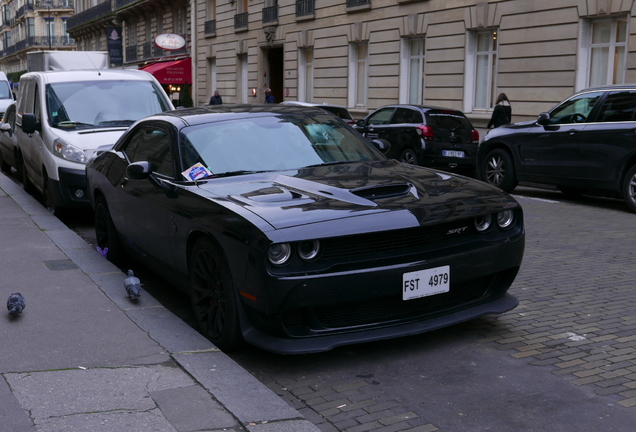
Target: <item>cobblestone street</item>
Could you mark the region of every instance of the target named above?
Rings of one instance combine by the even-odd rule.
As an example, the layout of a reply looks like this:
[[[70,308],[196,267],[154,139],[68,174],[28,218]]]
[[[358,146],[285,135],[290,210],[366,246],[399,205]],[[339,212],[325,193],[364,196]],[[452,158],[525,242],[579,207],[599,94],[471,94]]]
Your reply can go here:
[[[518,308],[500,317],[487,317],[427,335],[345,349],[311,357],[261,357],[251,362],[241,356],[242,364],[324,431],[403,431],[416,432],[473,430],[494,431],[531,430],[544,431],[623,430],[604,422],[617,417],[636,419],[636,302],[634,254],[636,235],[632,225],[635,215],[627,211],[621,201],[585,197],[567,201],[561,193],[529,188],[518,188],[516,196],[524,209],[527,234],[526,253],[522,269],[510,291],[521,300]],[[499,423],[474,415],[471,423],[464,419],[438,420],[453,402],[453,394],[469,395],[473,389],[460,381],[476,372],[460,365],[454,373],[451,365],[461,362],[473,365],[483,361],[482,354],[503,370],[501,378],[511,380],[503,391],[495,382],[492,394],[512,392],[518,419],[507,418]],[[425,360],[440,349],[448,349],[451,340],[455,356]],[[484,401],[467,403],[477,411],[496,409],[497,404]],[[433,386],[439,396],[416,404],[413,395],[424,395]],[[391,386],[392,374],[412,373],[412,384],[406,379]],[[440,369],[435,375],[441,385],[431,384],[431,364]],[[552,411],[558,411],[562,423],[547,418]],[[471,397],[479,400],[480,387]],[[427,361],[429,365],[420,369],[416,365]],[[606,425],[601,429],[589,419]],[[448,402],[441,403],[445,390]]]

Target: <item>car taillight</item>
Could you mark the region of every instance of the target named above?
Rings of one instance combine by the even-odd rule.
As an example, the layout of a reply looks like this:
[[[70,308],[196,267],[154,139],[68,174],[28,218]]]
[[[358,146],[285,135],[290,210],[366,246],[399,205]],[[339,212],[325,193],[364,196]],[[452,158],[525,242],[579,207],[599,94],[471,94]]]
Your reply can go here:
[[[434,131],[431,127],[424,125],[419,125],[416,130],[419,135],[423,138],[427,140],[434,140]]]
[[[474,144],[475,143],[479,143],[479,133],[477,130],[473,129],[471,132],[471,138]]]

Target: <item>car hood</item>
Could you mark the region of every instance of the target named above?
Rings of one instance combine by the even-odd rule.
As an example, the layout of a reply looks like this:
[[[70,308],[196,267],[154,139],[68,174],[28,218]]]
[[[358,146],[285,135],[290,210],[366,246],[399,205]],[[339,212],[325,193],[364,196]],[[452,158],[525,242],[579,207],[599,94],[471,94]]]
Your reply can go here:
[[[533,127],[537,125],[537,120],[521,122],[505,125],[489,130],[484,136],[483,140],[486,141],[498,136],[511,134],[526,133]]]
[[[393,160],[313,167],[292,171],[262,173],[215,179],[199,183],[200,192],[212,199],[237,205],[263,219],[276,229],[389,212],[394,212],[391,222],[393,226],[416,226],[437,223],[441,220],[449,221],[492,212],[503,207],[513,208],[518,205],[513,198],[488,184],[464,177],[420,167],[403,164]]]
[[[87,158],[91,158],[92,154],[98,147],[114,145],[119,138],[127,129],[127,127],[114,127],[102,128],[91,128],[75,130],[66,130],[59,128],[51,128],[55,136],[68,143],[85,151]]]

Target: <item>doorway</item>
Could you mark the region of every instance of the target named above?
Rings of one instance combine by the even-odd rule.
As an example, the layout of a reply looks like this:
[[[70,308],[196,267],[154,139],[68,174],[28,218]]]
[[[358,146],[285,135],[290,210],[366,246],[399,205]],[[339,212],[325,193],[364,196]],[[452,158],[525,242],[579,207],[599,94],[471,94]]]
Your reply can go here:
[[[275,47],[273,48],[269,48],[267,52],[267,56],[268,82],[277,103],[284,101],[284,52],[283,47]]]

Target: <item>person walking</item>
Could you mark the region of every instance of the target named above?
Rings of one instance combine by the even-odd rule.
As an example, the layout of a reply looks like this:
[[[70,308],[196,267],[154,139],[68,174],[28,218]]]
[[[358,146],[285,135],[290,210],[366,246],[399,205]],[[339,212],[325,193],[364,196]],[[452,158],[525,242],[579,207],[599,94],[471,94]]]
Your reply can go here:
[[[511,106],[508,98],[505,93],[500,93],[497,98],[495,106],[490,120],[487,126],[488,130],[492,125],[496,128],[503,125],[511,123]]]
[[[218,90],[215,90],[214,95],[210,98],[209,105],[222,105],[223,102]]]
[[[270,88],[267,88],[265,92],[265,103],[276,103],[275,97],[274,97]]]

